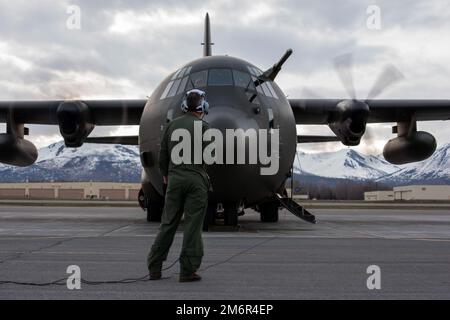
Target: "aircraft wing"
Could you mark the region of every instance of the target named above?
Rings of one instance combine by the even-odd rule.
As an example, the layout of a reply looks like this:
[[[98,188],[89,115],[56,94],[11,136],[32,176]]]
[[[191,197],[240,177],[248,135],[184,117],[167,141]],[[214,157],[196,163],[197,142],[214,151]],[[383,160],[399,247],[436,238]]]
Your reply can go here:
[[[138,125],[147,100],[52,100],[50,101],[0,101],[0,122],[6,123],[6,133],[0,133],[0,163],[18,166],[28,166],[34,163],[38,156],[38,151],[33,143],[24,138],[30,133],[25,124],[58,125],[67,147],[80,147],[88,138],[95,126],[120,125]],[[137,137],[115,137],[112,141],[110,137],[93,139],[91,142],[137,144]]]
[[[367,123],[375,123],[398,122],[409,121],[413,116],[417,121],[440,120],[450,120],[450,100],[428,100],[376,99],[378,100],[363,101],[369,108],[368,116],[366,120]],[[292,108],[297,124],[329,124],[340,118],[347,111],[338,104],[347,100],[337,99],[290,99],[289,102]],[[349,115],[352,112],[348,111]]]
[[[347,146],[355,146],[359,144],[366,130],[367,123],[386,123],[395,122],[392,132],[398,136],[387,142],[383,150],[384,158],[392,164],[403,164],[425,160],[433,154],[437,146],[436,140],[429,132],[417,131],[417,121],[442,120],[450,120],[450,100],[389,100],[385,99],[365,100],[311,99],[294,99],[289,101],[297,124],[307,124],[328,125],[342,143]],[[321,141],[316,138],[311,139],[298,137],[298,143]],[[322,137],[323,141],[332,141],[326,137]]]
[[[138,125],[147,100],[141,99],[133,100],[84,100],[70,101],[84,104],[89,111],[90,117],[90,121],[95,125]],[[59,124],[57,112],[59,107],[64,103],[69,102],[62,100],[51,100],[49,101],[0,101],[0,122],[7,122],[11,120],[16,123],[25,124],[40,124],[55,125]]]

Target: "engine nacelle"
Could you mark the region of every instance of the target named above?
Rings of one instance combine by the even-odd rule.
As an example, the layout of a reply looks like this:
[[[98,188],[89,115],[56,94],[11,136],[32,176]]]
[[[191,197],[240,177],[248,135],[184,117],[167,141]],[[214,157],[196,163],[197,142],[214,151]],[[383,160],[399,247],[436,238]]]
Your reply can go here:
[[[63,136],[65,143],[67,147],[80,147],[95,127],[93,123],[91,114],[88,106],[84,103],[80,101],[65,101],[59,106],[57,112],[57,116],[61,135]]]
[[[385,146],[383,152],[384,158],[390,163],[398,165],[421,161],[430,157],[435,151],[437,147],[436,139],[429,132],[417,131],[405,136],[401,136],[390,140]]]
[[[344,145],[349,146],[354,146],[359,145],[361,139],[365,132],[368,117],[370,111],[368,106],[365,102],[358,100],[342,100],[337,106],[337,111],[329,125],[330,129],[334,132]]]
[[[0,163],[2,163],[15,166],[24,167],[34,164],[38,156],[38,152],[34,144],[29,141],[10,134],[0,134]]]

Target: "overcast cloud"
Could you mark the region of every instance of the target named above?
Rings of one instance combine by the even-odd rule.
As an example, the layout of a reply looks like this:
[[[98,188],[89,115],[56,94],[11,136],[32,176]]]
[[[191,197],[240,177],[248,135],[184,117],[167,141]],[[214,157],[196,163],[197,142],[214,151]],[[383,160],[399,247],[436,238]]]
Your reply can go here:
[[[298,98],[314,96],[328,98],[348,98],[333,68],[333,57],[352,51],[355,58],[354,75],[358,98],[365,98],[385,64],[392,63],[405,75],[405,80],[386,91],[379,98],[450,98],[450,1],[310,1],[287,0],[281,1],[232,1],[224,0],[204,1],[102,0],[98,1],[0,0],[0,99],[123,98],[146,98],[166,75],[183,64],[200,56],[204,15],[209,11],[212,21],[213,53],[230,55],[248,60],[263,69],[270,67],[287,48],[294,48],[294,53],[277,79],[279,85],[290,98]],[[367,153],[379,153],[387,140],[392,137],[389,124],[370,126],[368,138],[357,150]],[[55,126],[30,126],[31,140],[41,147],[61,139]],[[438,140],[439,145],[450,142],[450,127],[448,122],[419,123],[419,129],[430,131]],[[374,4],[381,8],[381,30],[369,30],[366,26],[368,6]],[[81,30],[69,30],[65,24],[68,18],[67,9],[72,4],[81,8]],[[96,128],[93,134],[137,133],[137,128]],[[336,150],[344,147],[336,142],[302,147],[310,151]],[[300,133],[330,133],[329,128],[313,127],[298,127]]]

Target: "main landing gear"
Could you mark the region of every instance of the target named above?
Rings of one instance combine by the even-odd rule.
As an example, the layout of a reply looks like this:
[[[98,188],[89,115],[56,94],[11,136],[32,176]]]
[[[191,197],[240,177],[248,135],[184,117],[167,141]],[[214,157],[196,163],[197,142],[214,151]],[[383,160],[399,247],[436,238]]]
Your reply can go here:
[[[138,199],[140,207],[146,212],[147,216],[147,222],[160,222],[161,220],[163,210],[164,206],[164,199],[155,191],[150,197],[145,194],[142,189],[139,192]]]

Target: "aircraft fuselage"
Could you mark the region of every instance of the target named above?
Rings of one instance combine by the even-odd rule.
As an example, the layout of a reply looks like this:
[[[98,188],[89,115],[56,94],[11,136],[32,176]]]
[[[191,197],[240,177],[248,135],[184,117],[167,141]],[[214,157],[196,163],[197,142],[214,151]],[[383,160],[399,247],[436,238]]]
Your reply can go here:
[[[282,189],[291,169],[295,154],[296,144],[296,126],[292,110],[283,92],[274,82],[269,82],[254,88],[253,81],[262,72],[246,61],[226,56],[211,56],[201,58],[187,64],[167,77],[157,88],[149,99],[142,115],[139,135],[141,159],[143,167],[143,191],[152,186],[161,196],[162,192],[162,179],[158,166],[158,156],[162,131],[169,122],[182,114],[180,106],[186,91],[196,87],[206,92],[210,108],[209,114],[204,117],[211,127],[218,129],[225,134],[225,129],[265,129],[268,133],[273,129],[279,129],[279,162],[277,174],[271,175],[261,175],[261,164],[214,164],[207,167],[214,189],[213,198],[219,202],[243,203],[247,207],[257,204]]]

